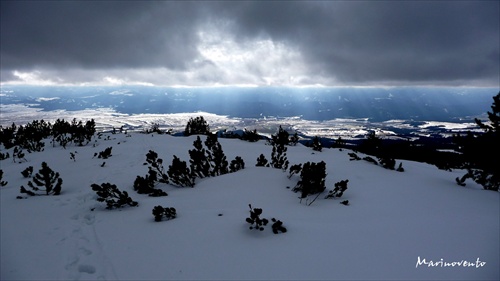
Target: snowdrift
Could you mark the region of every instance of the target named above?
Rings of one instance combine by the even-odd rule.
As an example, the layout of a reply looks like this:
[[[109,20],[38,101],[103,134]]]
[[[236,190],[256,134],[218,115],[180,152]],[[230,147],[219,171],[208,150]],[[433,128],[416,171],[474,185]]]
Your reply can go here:
[[[1,280],[8,280],[257,280],[409,280],[498,280],[500,260],[499,193],[483,190],[472,182],[468,182],[466,187],[457,186],[454,179],[465,172],[461,171],[446,172],[424,163],[402,161],[405,172],[390,171],[364,161],[349,161],[348,150],[326,149],[319,153],[300,145],[288,147],[287,156],[291,164],[325,161],[328,175],[326,181],[327,191],[309,206],[287,187],[293,187],[299,179],[296,175],[289,179],[282,170],[254,166],[261,152],[269,159],[272,148],[263,141],[251,143],[233,139],[219,139],[228,161],[240,155],[245,162],[245,169],[221,176],[197,179],[195,188],[180,188],[165,184],[155,186],[170,194],[165,197],[150,197],[136,193],[132,188],[135,177],[146,175],[145,156],[150,149],[156,151],[167,168],[174,155],[185,161],[189,160],[188,152],[197,136],[180,137],[138,134],[107,134],[86,146],[53,147],[47,140],[44,152],[25,154],[27,162],[15,163],[10,158],[0,162],[7,185],[0,188],[1,226]],[[44,161],[64,179],[60,196],[40,196],[17,199],[19,188],[29,181],[20,172],[30,165],[37,172]],[[89,186],[94,183],[100,184],[107,182],[115,184],[138,202],[139,206],[107,210],[104,203],[96,201],[96,194]],[[288,232],[274,235],[268,225],[264,231],[250,230],[245,218],[249,215],[248,204],[263,209],[263,217],[281,219]],[[350,201],[349,207],[339,204],[341,200],[322,199],[337,181],[349,179],[349,186],[342,198]],[[151,211],[158,205],[177,208],[177,219],[155,222]],[[105,160],[93,158],[93,154],[113,146],[112,156]],[[70,152],[77,156],[70,160]]]

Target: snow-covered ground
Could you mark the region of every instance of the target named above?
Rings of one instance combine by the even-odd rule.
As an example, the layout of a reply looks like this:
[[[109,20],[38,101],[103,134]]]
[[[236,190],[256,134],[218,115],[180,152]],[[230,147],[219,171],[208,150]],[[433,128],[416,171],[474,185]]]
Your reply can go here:
[[[481,280],[486,279],[499,280],[500,193],[485,190],[469,181],[466,187],[457,186],[454,179],[464,171],[445,172],[427,164],[402,160],[405,173],[387,170],[364,161],[349,161],[348,150],[326,149],[318,153],[300,145],[288,148],[288,158],[292,164],[326,161],[327,165],[327,191],[339,180],[349,179],[348,189],[340,200],[325,200],[322,196],[310,206],[299,202],[298,195],[287,188],[295,185],[299,178],[295,176],[290,179],[281,170],[254,166],[261,152],[270,160],[271,148],[262,141],[251,143],[233,139],[219,139],[229,161],[240,155],[247,165],[244,170],[213,178],[197,179],[195,188],[179,188],[164,184],[156,186],[168,192],[169,196],[155,198],[137,194],[131,187],[137,175],[143,176],[148,172],[144,164],[148,150],[155,150],[168,168],[174,154],[187,162],[196,136],[178,137],[132,133],[130,138],[123,134],[109,135],[111,140],[99,139],[84,147],[52,147],[48,140],[44,152],[26,154],[27,163],[13,163],[12,158],[0,162],[7,185],[0,188],[1,226],[1,280],[242,280],[353,280]],[[64,180],[60,196],[41,196],[18,199],[20,187],[29,181],[19,173],[30,165],[38,172],[44,160]],[[89,185],[109,182],[128,192],[140,206],[107,211],[104,204],[96,201],[96,195]],[[249,229],[245,219],[249,214],[248,204],[263,209],[263,217],[280,219],[289,232],[275,235],[269,226],[262,232]],[[154,222],[151,209],[157,205],[177,208],[178,218],[168,221]],[[113,146],[111,158],[104,160],[91,157],[109,146]],[[76,161],[70,160],[70,152],[76,152]],[[350,201],[349,207],[338,203],[346,199]]]

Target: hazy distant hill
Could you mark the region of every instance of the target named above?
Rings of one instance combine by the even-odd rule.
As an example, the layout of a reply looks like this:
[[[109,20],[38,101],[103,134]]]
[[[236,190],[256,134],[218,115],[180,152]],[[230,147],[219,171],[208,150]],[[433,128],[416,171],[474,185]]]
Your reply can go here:
[[[48,111],[59,109],[68,110],[79,110],[89,108],[112,108],[120,113],[134,114],[141,113],[176,113],[202,111],[234,117],[255,118],[270,116],[288,117],[299,116],[307,120],[328,120],[336,118],[368,118],[372,121],[384,121],[394,119],[415,120],[456,121],[483,114],[489,109],[494,95],[498,93],[498,89],[488,88],[170,88],[130,86],[124,87],[38,87],[4,86],[2,89],[1,104],[25,104]]]

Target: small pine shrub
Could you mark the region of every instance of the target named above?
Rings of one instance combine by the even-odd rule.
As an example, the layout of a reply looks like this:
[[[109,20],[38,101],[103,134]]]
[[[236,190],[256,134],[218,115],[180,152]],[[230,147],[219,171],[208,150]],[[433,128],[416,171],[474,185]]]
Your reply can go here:
[[[74,154],[73,152],[70,152],[70,159],[76,162],[76,156],[77,152],[75,150]]]
[[[107,159],[112,156],[111,151],[112,153],[112,147],[109,147],[105,149],[105,150],[98,153],[94,154],[94,158],[97,154],[98,158],[103,159]]]
[[[34,120],[24,126],[19,126],[19,127],[15,135],[15,140],[16,144],[25,149],[30,153],[43,151],[45,144],[42,140],[50,135],[51,127],[50,123],[46,122],[43,120]]]
[[[92,190],[99,196],[96,200],[100,202],[106,202],[107,206],[106,209],[120,208],[126,205],[133,206],[138,206],[138,203],[131,199],[126,191],[120,191],[116,185],[108,183],[102,183],[101,185],[95,184],[91,185]]]
[[[134,190],[138,192],[140,194],[147,194],[152,197],[156,197],[167,196],[169,195],[165,192],[159,189],[154,188],[156,182],[158,181],[156,172],[152,170],[149,170],[149,172],[145,177],[137,176],[134,182],[133,186]]]
[[[350,180],[343,180],[334,184],[334,189],[329,191],[328,195],[325,196],[325,199],[336,198],[340,198],[347,189],[347,185],[349,181]]]
[[[299,174],[301,172],[302,168],[302,164],[294,164],[296,165],[292,165],[289,170],[289,174],[288,178],[290,179],[294,174]]]
[[[465,182],[468,177],[469,179],[469,175],[467,172],[466,174],[461,177],[462,178],[456,177],[456,179],[455,179],[457,184],[461,186],[466,186],[466,183]]]
[[[256,129],[252,130],[254,131],[250,131],[246,129],[245,129],[242,136],[241,135],[241,140],[243,140],[251,142],[255,142],[259,140],[260,140],[260,135],[258,134]]]
[[[289,145],[290,142],[289,137],[289,133],[280,126],[279,127],[277,134],[271,135],[271,139],[270,141],[272,145],[278,144],[276,145],[281,145],[286,146],[284,145]]]
[[[16,146],[13,151],[13,162],[16,162],[16,157],[19,161],[20,164],[23,159],[25,163],[26,162],[28,161],[24,158],[25,155],[22,149],[21,148]]]
[[[252,208],[251,204],[249,204],[250,212],[250,217],[246,217],[246,222],[250,224],[250,225],[249,229],[253,229],[263,231],[265,226],[267,225],[269,221],[268,220],[264,218],[259,218],[262,213],[262,209],[258,208]]]
[[[13,122],[12,125],[4,128],[4,127],[0,125],[0,143],[2,143],[3,144],[5,149],[9,149],[15,145],[15,133],[17,130],[17,126]]]
[[[30,166],[28,167],[21,172],[21,174],[22,174],[24,178],[28,178],[32,176],[33,170],[33,166]]]
[[[326,168],[326,164],[324,161],[318,162],[320,163],[308,162],[304,163],[300,176],[301,180],[297,184],[291,191],[297,192],[301,192],[300,199],[306,198],[308,195],[320,193],[325,190]]]
[[[168,172],[167,172],[170,180],[173,184],[182,187],[190,186],[188,187],[194,187],[195,183],[195,178],[192,174],[185,161],[181,161],[175,154],[172,163],[169,167]]]
[[[322,144],[319,137],[317,136],[316,135],[313,139],[312,144],[312,149],[315,151],[321,152],[323,147],[322,148]]]
[[[269,167],[268,161],[262,153],[257,159],[257,161],[256,166],[267,167]]]
[[[387,157],[382,157],[378,158],[378,161],[381,166],[386,169],[395,170],[395,167],[396,163],[395,159]]]
[[[5,186],[9,183],[6,181],[1,180],[3,179],[3,172],[4,174],[3,170],[0,169],[0,186]]]
[[[297,142],[298,144],[299,138],[297,131],[295,134],[294,132],[294,135],[289,138],[289,145],[294,146],[296,146]]]
[[[395,170],[399,172],[404,172],[405,170],[402,166],[402,165],[401,161],[397,169]]]
[[[495,178],[495,175],[483,170],[477,169],[468,169],[466,174],[459,179],[457,176],[456,180],[457,184],[462,186],[466,186],[465,181],[468,178],[472,179],[476,183],[482,185],[485,190],[498,191],[500,190],[500,182],[499,180]]]
[[[59,177],[59,173],[54,171],[48,166],[46,162],[42,162],[41,166],[43,167],[37,172],[33,178],[33,181],[28,181],[28,186],[31,187],[32,191],[24,188],[24,186],[21,186],[20,191],[21,193],[25,193],[32,196],[37,195],[42,195],[35,193],[39,191],[45,192],[45,195],[59,195],[61,191],[62,185],[63,180]]]
[[[283,222],[274,218],[271,219],[271,220],[273,223],[271,227],[274,234],[285,233],[287,232],[287,229],[283,226]]]
[[[194,118],[190,118],[186,126],[184,131],[184,135],[187,136],[199,134],[210,134],[210,128],[208,124],[205,120],[203,116],[201,116]]]
[[[287,153],[287,148],[285,145],[276,143],[273,146],[271,157],[271,161],[270,166],[274,168],[281,169],[285,172],[288,168],[289,162],[287,158],[286,151]]]
[[[10,156],[8,152],[7,153],[3,154],[5,153],[0,153],[0,160],[4,160],[9,158]]]
[[[175,208],[171,207],[163,207],[159,205],[153,208],[152,213],[156,222],[158,222],[162,220],[164,218],[167,220],[175,219],[177,215],[176,210]]]
[[[144,130],[143,133],[147,134],[154,133],[160,134],[160,135],[165,133],[160,128],[160,127],[159,123],[152,123],[149,128]]]
[[[150,179],[151,179],[155,182],[164,183],[168,183],[168,176],[165,174],[163,164],[163,160],[160,158],[158,158],[158,154],[154,151],[153,150],[149,150],[149,151],[146,155],[146,163],[150,165],[148,170],[155,172],[154,175],[150,173],[151,174]]]
[[[231,173],[238,171],[245,168],[245,164],[243,160],[240,156],[238,156],[233,160],[232,160],[229,166],[229,169]]]
[[[193,143],[194,149],[189,150],[190,160],[190,164],[191,172],[198,177],[202,178],[210,176],[210,170],[211,168],[209,160],[207,158],[207,153],[202,144],[201,138],[198,136],[196,140]]]
[[[225,155],[222,149],[221,145],[217,140],[216,143],[212,146],[210,150],[207,150],[208,156],[206,157],[210,160],[212,168],[210,174],[212,176],[217,176],[227,174],[229,171],[229,167],[228,169],[229,164]]]

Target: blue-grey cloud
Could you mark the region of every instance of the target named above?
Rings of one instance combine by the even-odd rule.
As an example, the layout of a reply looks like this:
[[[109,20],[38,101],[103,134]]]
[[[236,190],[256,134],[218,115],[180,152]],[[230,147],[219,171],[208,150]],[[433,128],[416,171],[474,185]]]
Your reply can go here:
[[[258,40],[266,40],[282,46],[280,52],[295,51],[297,56],[279,55],[282,59],[273,59],[274,67],[287,75],[301,76],[307,83],[338,84],[412,84],[477,85],[498,86],[500,67],[500,3],[496,1],[304,1],[190,2],[164,1],[28,1],[1,1],[1,62],[2,82],[11,80],[13,71],[47,71],[67,81],[82,79],[68,73],[101,73],[107,71],[133,76],[134,69],[141,69],[140,79],[144,80],[148,69],[161,69],[161,75],[168,75],[171,83],[179,76],[182,83],[214,83],[231,84],[260,82],[277,73],[259,65],[261,57],[250,57],[249,61],[219,64],[207,58],[201,47],[204,42],[199,32],[218,31],[220,44],[230,39],[241,50]],[[291,57],[297,58],[297,63],[284,63]],[[149,80],[158,83],[162,79],[157,77]]]

